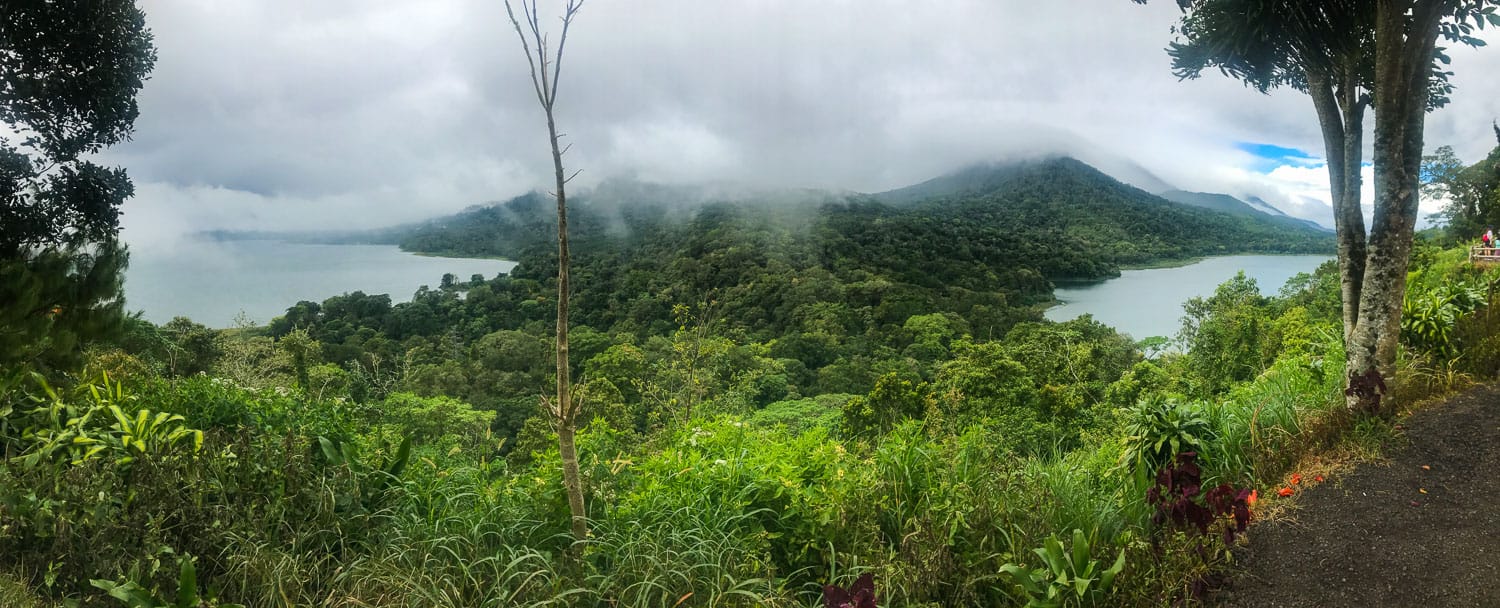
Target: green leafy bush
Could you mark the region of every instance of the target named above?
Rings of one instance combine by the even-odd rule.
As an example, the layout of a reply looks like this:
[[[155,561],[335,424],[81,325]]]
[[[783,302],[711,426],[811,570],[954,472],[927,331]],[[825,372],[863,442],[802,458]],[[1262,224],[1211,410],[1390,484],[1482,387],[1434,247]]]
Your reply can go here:
[[[783,427],[790,434],[799,434],[816,428],[825,430],[834,436],[838,434],[843,413],[843,408],[857,396],[844,394],[824,394],[816,397],[774,402],[750,415],[745,421],[764,428]]]
[[[1099,561],[1092,558],[1090,543],[1081,529],[1074,529],[1071,547],[1067,551],[1055,535],[1048,536],[1043,546],[1033,550],[1043,561],[1043,567],[1029,570],[1014,564],[1007,564],[1001,567],[1001,572],[1020,589],[1029,608],[1085,607],[1098,605],[1108,597],[1116,578],[1124,568],[1126,561],[1125,551],[1121,550],[1111,567],[1101,569]]]
[[[1216,438],[1209,420],[1205,417],[1202,404],[1158,397],[1141,400],[1132,410],[1125,431],[1125,450],[1121,457],[1121,464],[1129,467],[1138,479],[1148,479],[1180,453],[1201,451]]]
[[[169,599],[161,599],[133,582],[117,582],[99,579],[89,581],[93,586],[103,590],[111,597],[120,601],[130,608],[244,608],[238,604],[222,604],[209,597],[200,596],[197,582],[196,569],[190,556],[179,558],[179,575],[175,594]]]
[[[1454,338],[1455,329],[1459,319],[1472,313],[1485,303],[1485,293],[1476,285],[1461,283],[1446,283],[1425,291],[1408,290],[1403,302],[1401,326],[1403,340],[1417,349],[1435,353],[1449,359],[1456,357],[1460,346]]]

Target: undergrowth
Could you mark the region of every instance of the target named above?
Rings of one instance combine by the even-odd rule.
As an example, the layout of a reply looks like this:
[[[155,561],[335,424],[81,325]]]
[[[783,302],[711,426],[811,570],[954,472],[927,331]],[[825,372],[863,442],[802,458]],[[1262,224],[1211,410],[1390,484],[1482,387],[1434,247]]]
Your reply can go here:
[[[1023,604],[1059,579],[1089,578],[1119,562],[1117,581],[1080,594],[1073,604],[1158,605],[1165,600],[1194,601],[1224,568],[1258,489],[1257,515],[1276,510],[1269,494],[1288,472],[1330,454],[1369,457],[1399,434],[1386,419],[1353,417],[1344,406],[1341,334],[1298,304],[1236,296],[1233,314],[1203,318],[1198,337],[1265,336],[1215,327],[1224,317],[1274,329],[1278,341],[1241,344],[1245,365],[1265,359],[1254,376],[1217,393],[1194,392],[1223,380],[1185,356],[1162,355],[1088,391],[1043,386],[1036,399],[1078,424],[1067,432],[1007,410],[975,411],[978,398],[1001,404],[1023,389],[1000,380],[1021,367],[1016,361],[990,367],[984,344],[964,345],[963,373],[947,385],[892,381],[868,398],[786,401],[769,413],[701,409],[693,417],[645,433],[598,416],[578,435],[593,531],[580,548],[572,545],[557,449],[540,440],[527,458],[517,458],[489,433],[494,416],[458,401],[396,393],[380,402],[362,403],[200,377],[176,379],[94,377],[60,389],[14,373],[0,383],[0,573],[1,605],[29,608],[68,600],[111,605],[92,580],[117,581],[163,598],[179,587],[180,563],[192,561],[202,596],[259,608],[278,606],[806,606],[820,603],[829,584],[845,588],[868,575],[882,606],[998,606]],[[1402,406],[1488,378],[1500,352],[1487,352],[1497,320],[1478,307],[1451,317],[1453,325],[1403,354],[1389,399]],[[845,429],[834,412],[887,401],[928,414]],[[1450,280],[1489,280],[1436,273],[1412,282],[1418,292]],[[1064,545],[1053,536],[1068,538],[1068,566],[1049,562]],[[1155,489],[1171,468],[1170,501]]]

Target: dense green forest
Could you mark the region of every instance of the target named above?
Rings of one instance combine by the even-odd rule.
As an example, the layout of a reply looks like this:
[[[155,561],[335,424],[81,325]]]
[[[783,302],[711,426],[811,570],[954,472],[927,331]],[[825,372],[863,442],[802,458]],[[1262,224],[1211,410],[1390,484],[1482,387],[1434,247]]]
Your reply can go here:
[[[271,606],[367,607],[1020,606],[1180,605],[1201,602],[1233,560],[1231,550],[1306,454],[1331,447],[1366,456],[1397,433],[1390,420],[1348,408],[1339,270],[1332,262],[1270,294],[1242,274],[1184,305],[1181,329],[1164,352],[1085,317],[1057,324],[1040,318],[1056,279],[1110,278],[1123,267],[1241,252],[1329,252],[1330,234],[1296,221],[1167,202],[1067,158],[974,168],[882,195],[794,192],[745,197],[619,182],[575,202],[571,359],[554,354],[557,261],[551,200],[537,194],[371,235],[419,252],[513,258],[515,271],[492,279],[446,276],[405,303],[359,292],[293,305],[267,325],[214,329],[182,317],[160,326],[123,312],[119,207],[135,190],[124,169],[95,165],[93,154],[131,137],[138,93],[156,60],[151,33],[134,1],[22,4],[0,10],[0,118],[23,142],[0,141],[0,457],[0,608]],[[1429,187],[1450,195],[1449,226],[1417,240],[1400,322],[1401,360],[1381,397],[1401,407],[1496,375],[1500,367],[1499,271],[1470,264],[1466,244],[1497,211],[1495,154],[1471,167],[1439,154],[1429,164]],[[559,359],[574,372],[587,533],[575,535],[556,430],[546,405]]]
[[[686,204],[681,190],[640,185],[613,185],[606,203],[582,203],[575,213],[574,371],[619,389],[627,408],[654,410],[650,398],[682,391],[626,387],[640,378],[602,378],[590,361],[601,355],[659,361],[680,348],[707,349],[691,358],[708,358],[710,334],[761,344],[760,352],[739,352],[740,366],[720,370],[716,385],[740,385],[747,404],[756,408],[791,397],[865,393],[889,373],[911,381],[931,381],[957,335],[996,342],[1020,323],[1040,321],[1040,305],[1051,300],[1051,277],[1109,277],[1122,265],[1229,251],[1323,251],[1332,240],[1320,230],[1281,230],[1276,224],[1166,203],[1068,158],[996,168],[957,174],[946,184],[924,183],[925,200],[848,200]],[[531,194],[499,206],[481,208],[414,228],[400,243],[420,251],[515,256],[520,265],[508,276],[477,282],[446,276],[437,289],[418,292],[411,303],[392,305],[389,296],[357,293],[297,305],[267,327],[274,340],[298,331],[319,344],[318,359],[350,370],[401,366],[407,389],[426,395],[449,395],[500,413],[495,431],[514,439],[550,380],[547,347],[555,295],[549,278],[555,276],[554,223],[548,201]],[[1037,387],[1057,380],[1038,377]]]
[[[1066,323],[1016,321],[1000,337],[978,337],[958,314],[922,313],[862,337],[868,354],[843,355],[813,372],[775,338],[762,340],[700,306],[679,306],[665,336],[579,328],[575,336],[586,412],[580,442],[594,528],[579,571],[563,558],[570,542],[556,444],[536,402],[551,376],[544,321],[488,331],[489,308],[466,308],[512,278],[450,286],[419,296],[448,330],[393,339],[402,309],[386,298],[352,295],[294,308],[270,327],[215,331],[182,319],[161,327],[133,319],[122,339],[94,345],[78,374],[46,381],[17,370],[6,381],[3,564],[16,592],[38,604],[70,597],[105,606],[106,595],[169,598],[186,585],[221,601],[255,605],[808,605],[823,585],[871,573],[885,606],[1025,604],[1032,567],[1042,588],[1058,577],[1031,553],[1054,533],[1102,571],[1124,555],[1118,584],[1092,589],[1100,602],[1154,605],[1163,598],[1193,599],[1203,577],[1225,564],[1220,531],[1232,530],[1251,489],[1267,490],[1302,451],[1331,438],[1342,410],[1336,273],[1330,264],[1270,297],[1241,277],[1186,305],[1180,354],[1145,356],[1132,342],[1086,318]],[[1500,365],[1493,316],[1480,313],[1498,277],[1469,268],[1461,251],[1425,247],[1414,278],[1404,400],[1461,384]],[[1211,535],[1199,536],[1192,521],[1152,518],[1183,507],[1148,500],[1162,490],[1149,471],[1169,469],[1217,491],[1226,511],[1201,498],[1184,499],[1210,513]],[[869,387],[854,386],[843,370],[868,365]],[[1376,441],[1390,430],[1376,423],[1356,437]],[[1196,464],[1172,455],[1194,450]]]
[[[684,248],[653,241],[668,237],[682,242],[692,235],[672,232],[669,228],[712,228],[726,220],[748,223],[804,247],[809,261],[832,268],[849,266],[848,256],[869,272],[870,255],[889,262],[901,256],[932,271],[919,273],[946,282],[973,280],[965,267],[943,268],[943,264],[1005,260],[1007,265],[1033,269],[1050,279],[1115,277],[1120,266],[1222,254],[1260,252],[1331,253],[1332,235],[1304,222],[1258,212],[1230,214],[1169,201],[1120,182],[1079,161],[1064,157],[997,165],[980,165],[909,187],[873,195],[851,195],[811,192],[712,204],[711,195],[643,184],[615,185],[576,199],[569,226],[583,253],[635,248],[648,243],[676,254]],[[534,193],[503,204],[477,207],[460,214],[401,229],[374,233],[406,250],[443,255],[501,257],[520,260],[540,256],[555,238],[555,219],[547,202]],[[924,246],[898,255],[877,249],[887,238],[908,238]],[[863,256],[843,253],[848,246],[861,249]]]
[[[1051,287],[1045,272],[995,261],[1012,243],[984,225],[1028,208],[997,192],[913,201],[833,201],[815,210],[736,204],[622,207],[624,225],[585,219],[573,353],[584,412],[580,442],[593,532],[573,566],[556,442],[539,402],[552,378],[547,248],[538,242],[512,275],[467,281],[451,275],[405,304],[360,292],[296,305],[267,326],[214,330],[181,318],[160,327],[132,317],[119,338],[93,343],[77,372],[44,378],[15,367],[3,387],[6,459],[0,582],[39,606],[62,598],[171,597],[181,588],[245,605],[808,605],[825,585],[872,575],[884,605],[1008,605],[1061,580],[1031,553],[1055,535],[1102,571],[1118,564],[1122,583],[1089,591],[1098,602],[1153,605],[1162,598],[1193,599],[1225,557],[1221,532],[1235,530],[1255,488],[1268,489],[1301,452],[1341,433],[1337,272],[1330,264],[1270,296],[1242,277],[1185,306],[1178,352],[1146,355],[1132,340],[1087,318],[1054,324],[1036,316]],[[1457,386],[1500,365],[1491,315],[1479,315],[1496,280],[1463,264],[1463,251],[1422,246],[1412,286],[1404,399]],[[1216,492],[1162,503],[1162,478],[1151,471],[1168,471]],[[1129,209],[1131,188],[1081,170],[1113,206]],[[1206,514],[1211,536],[1169,514],[1185,509]],[[1227,246],[1204,237],[1173,246],[1177,253]],[[525,196],[502,209],[513,212],[547,201]],[[535,209],[535,239],[548,237],[544,211]],[[1144,209],[1169,216],[1180,209],[1145,199]],[[1032,235],[1052,233],[1035,205]],[[1027,182],[1029,190],[1059,192],[1042,177]],[[1378,423],[1355,436],[1378,441]]]

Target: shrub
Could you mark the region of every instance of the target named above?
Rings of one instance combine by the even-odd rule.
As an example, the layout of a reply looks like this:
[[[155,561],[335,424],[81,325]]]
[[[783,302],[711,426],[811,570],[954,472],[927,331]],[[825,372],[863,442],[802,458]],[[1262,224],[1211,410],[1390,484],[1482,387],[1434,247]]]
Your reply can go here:
[[[1033,550],[1043,561],[1043,567],[1030,570],[1011,564],[1002,565],[1001,572],[1020,589],[1028,607],[1043,608],[1070,606],[1095,606],[1105,600],[1112,589],[1115,579],[1124,568],[1126,557],[1123,548],[1111,567],[1100,570],[1098,560],[1092,559],[1090,544],[1082,530],[1074,528],[1071,549],[1066,551],[1055,534],[1049,536],[1042,547]]]
[[[762,428],[782,427],[789,433],[795,435],[814,429],[827,430],[831,436],[838,434],[844,406],[857,397],[853,395],[843,394],[824,394],[815,397],[774,402],[750,415],[746,421]]]
[[[1148,479],[1180,453],[1203,450],[1215,437],[1211,424],[1204,415],[1202,405],[1154,396],[1139,402],[1131,411],[1129,421],[1125,429],[1125,450],[1121,456],[1121,464],[1129,467],[1138,479]]]

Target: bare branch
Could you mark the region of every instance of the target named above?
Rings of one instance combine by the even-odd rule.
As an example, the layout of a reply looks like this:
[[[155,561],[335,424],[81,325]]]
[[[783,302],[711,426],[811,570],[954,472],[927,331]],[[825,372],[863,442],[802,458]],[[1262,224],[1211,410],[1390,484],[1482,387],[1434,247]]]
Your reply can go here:
[[[549,84],[548,65],[549,61],[547,49],[546,38],[540,30],[539,15],[536,5],[536,0],[532,0],[529,10],[526,10],[529,24],[536,47],[540,69],[541,91],[540,96],[544,107],[550,111],[554,99],[552,92],[553,86]]]
[[[533,83],[539,102],[546,106],[546,101],[543,95],[542,85],[538,79],[538,67],[520,25],[514,14],[509,0],[505,0],[505,5],[508,15],[523,46],[523,50],[527,58]],[[523,0],[522,5],[525,11],[526,5]],[[528,11],[528,20],[531,15]]]
[[[579,174],[584,170],[578,169],[571,175],[564,179],[565,184],[570,182]]]
[[[556,55],[553,67],[554,72],[552,78],[550,96],[555,99],[558,81],[560,74],[561,62],[569,28],[574,17],[577,12],[582,6],[584,0],[569,0],[569,2],[562,19],[563,23]]]

